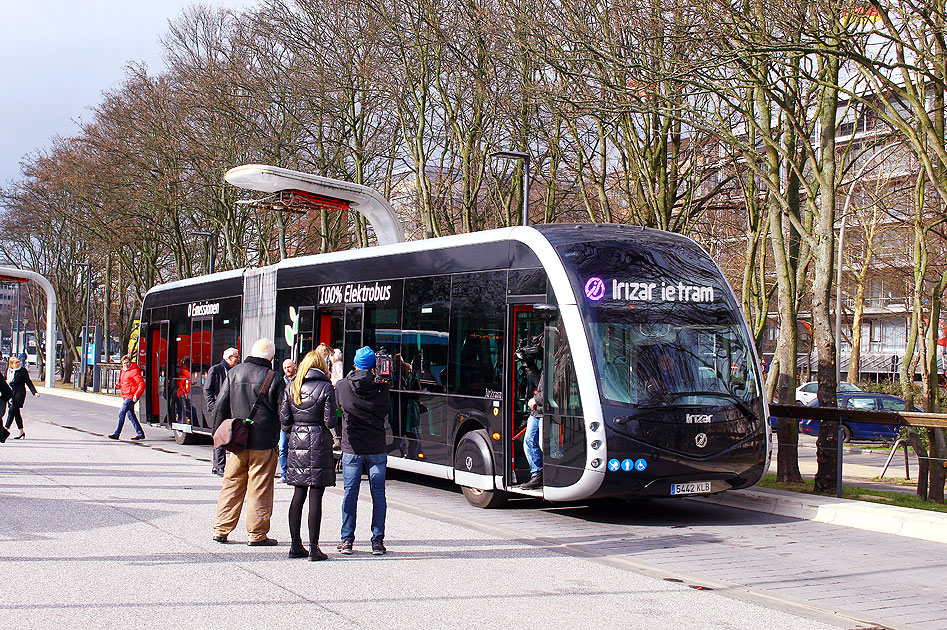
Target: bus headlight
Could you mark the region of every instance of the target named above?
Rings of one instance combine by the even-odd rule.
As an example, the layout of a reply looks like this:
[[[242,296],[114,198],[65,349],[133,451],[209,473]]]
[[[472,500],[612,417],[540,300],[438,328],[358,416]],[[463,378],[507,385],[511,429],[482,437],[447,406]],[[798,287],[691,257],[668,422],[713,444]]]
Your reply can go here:
[[[593,450],[598,450],[602,445],[602,441],[600,440],[595,440],[591,442],[591,446]]]
[[[591,461],[591,465],[593,468],[597,468],[601,466],[602,465],[602,461],[600,458],[596,458]]]

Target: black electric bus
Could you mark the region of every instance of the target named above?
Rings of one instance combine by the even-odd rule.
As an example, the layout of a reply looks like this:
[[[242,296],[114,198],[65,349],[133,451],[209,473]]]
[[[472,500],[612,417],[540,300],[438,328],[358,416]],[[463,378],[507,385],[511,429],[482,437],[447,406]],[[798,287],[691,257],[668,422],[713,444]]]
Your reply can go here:
[[[245,350],[260,336],[275,340],[277,367],[284,358],[296,359],[323,342],[342,351],[344,371],[352,369],[355,350],[365,344],[392,357],[388,450],[389,467],[452,479],[473,505],[491,508],[517,492],[562,501],[608,496],[673,496],[714,493],[756,484],[769,464],[769,424],[755,349],[734,294],[716,264],[696,243],[679,235],[636,227],[599,224],[553,224],[510,228],[289,259],[268,267],[220,273],[157,286],[146,294],[142,307],[139,358],[148,386],[141,411],[150,422],[169,426],[180,442],[211,431],[212,421],[202,394],[206,372],[230,345]],[[529,475],[521,443],[534,387],[516,353],[526,346],[538,354],[545,394],[541,431],[544,471],[541,491],[517,488]]]

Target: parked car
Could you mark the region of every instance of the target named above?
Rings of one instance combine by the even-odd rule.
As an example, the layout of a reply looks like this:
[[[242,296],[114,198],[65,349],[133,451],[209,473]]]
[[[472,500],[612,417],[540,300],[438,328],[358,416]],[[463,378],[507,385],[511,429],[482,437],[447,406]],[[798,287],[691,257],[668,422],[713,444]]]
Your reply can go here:
[[[837,407],[844,408],[878,411],[904,411],[906,407],[905,400],[891,395],[864,392],[855,394],[841,394],[837,396]],[[898,425],[881,425],[843,421],[842,426],[843,441],[889,441],[895,439],[898,433]],[[818,420],[805,419],[800,421],[800,432],[811,435],[818,435],[820,424]],[[818,406],[818,401],[815,401],[808,406]],[[920,411],[915,407],[914,411]]]
[[[818,382],[814,381],[810,381],[800,386],[796,389],[796,403],[800,405],[808,405],[817,399]],[[838,384],[837,393],[841,394],[861,392],[864,391],[855,385],[843,381]]]

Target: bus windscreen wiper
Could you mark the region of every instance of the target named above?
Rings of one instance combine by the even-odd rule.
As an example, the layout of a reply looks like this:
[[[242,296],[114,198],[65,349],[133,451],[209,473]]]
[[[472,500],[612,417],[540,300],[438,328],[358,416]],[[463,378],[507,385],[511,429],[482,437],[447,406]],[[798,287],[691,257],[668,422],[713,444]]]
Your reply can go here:
[[[741,398],[735,394],[728,392],[705,390],[696,390],[694,391],[672,392],[667,395],[675,397],[690,396],[714,396],[733,401],[744,413],[751,417],[755,417],[755,414],[748,404]]]

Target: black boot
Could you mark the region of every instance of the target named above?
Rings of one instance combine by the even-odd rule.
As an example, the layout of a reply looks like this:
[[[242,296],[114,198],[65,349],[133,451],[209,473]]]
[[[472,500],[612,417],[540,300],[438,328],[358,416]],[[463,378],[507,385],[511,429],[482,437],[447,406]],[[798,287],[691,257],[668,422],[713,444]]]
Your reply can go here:
[[[523,489],[529,490],[542,488],[543,484],[543,480],[542,471],[540,470],[535,474],[525,483],[520,486]]]
[[[320,561],[328,559],[328,556],[318,547],[318,543],[311,545],[311,551],[309,555],[310,561]]]
[[[302,545],[301,541],[297,542],[293,541],[291,545],[289,552],[289,558],[304,558],[309,556],[309,551]]]

